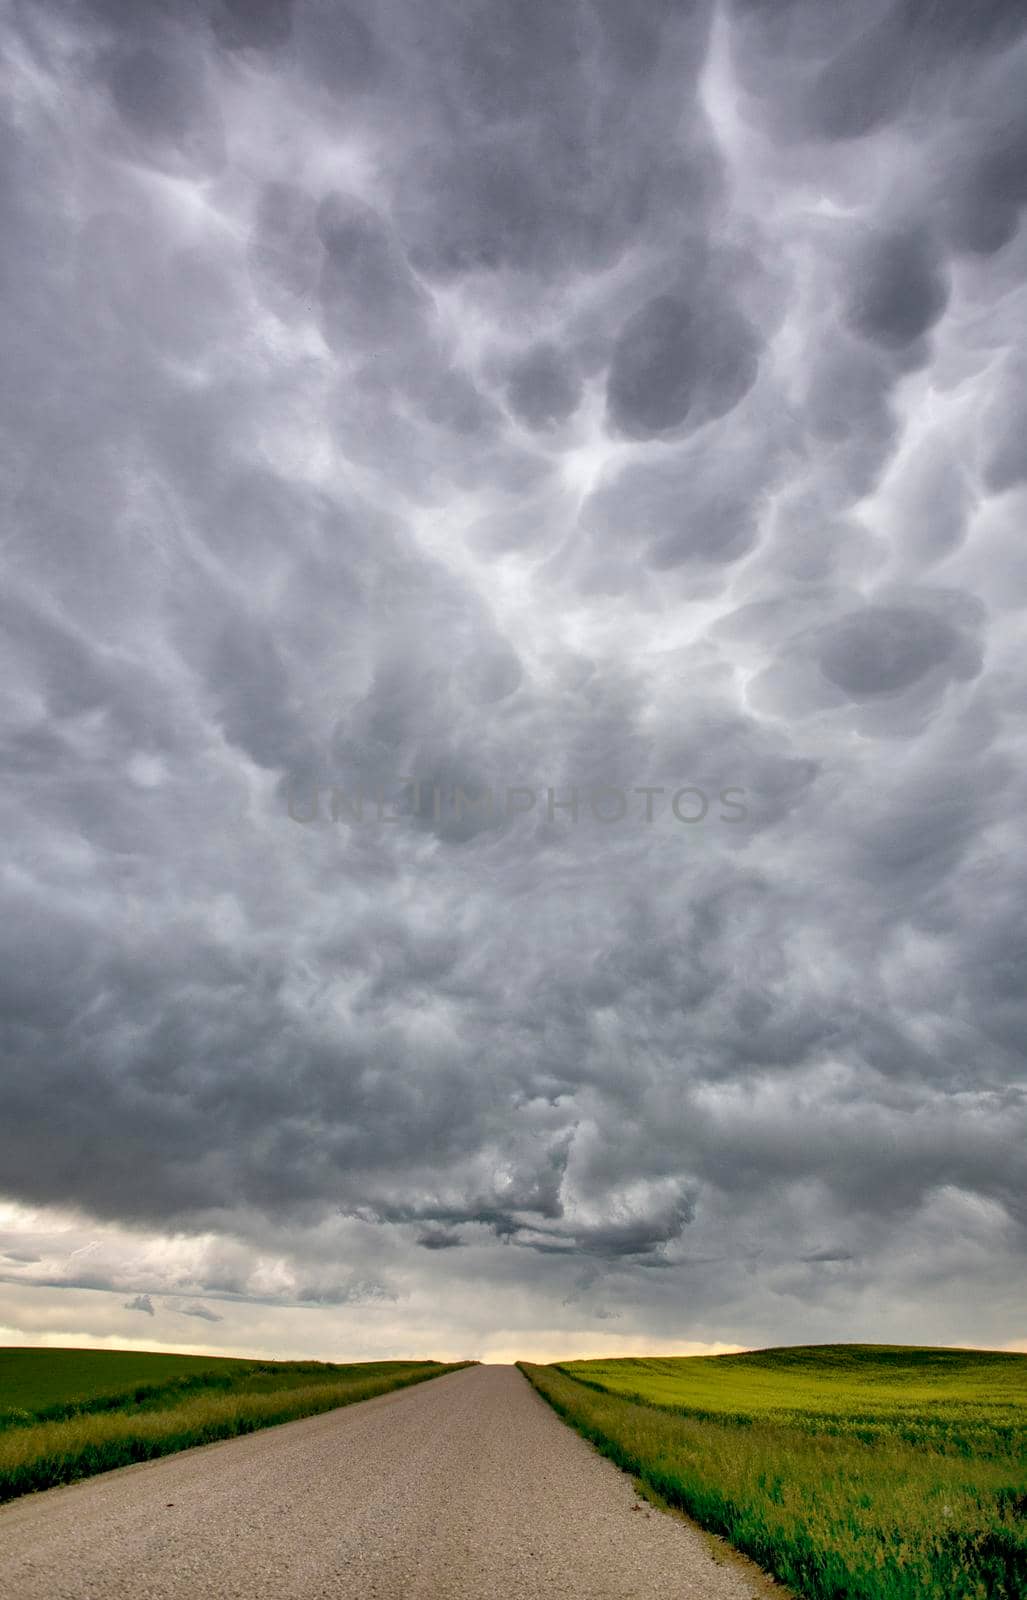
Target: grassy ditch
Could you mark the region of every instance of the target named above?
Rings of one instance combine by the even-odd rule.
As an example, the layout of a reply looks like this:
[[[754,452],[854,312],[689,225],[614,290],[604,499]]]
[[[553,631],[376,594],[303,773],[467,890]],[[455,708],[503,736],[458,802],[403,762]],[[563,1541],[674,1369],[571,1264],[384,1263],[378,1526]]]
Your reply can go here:
[[[952,1409],[941,1421],[916,1386],[936,1369],[933,1351],[905,1352],[905,1384],[880,1378],[882,1352],[874,1347],[832,1347],[850,1350],[840,1381],[833,1355],[812,1351],[759,1352],[748,1378],[740,1357],[684,1358],[654,1375],[650,1361],[571,1362],[562,1367],[520,1364],[522,1371],[556,1411],[614,1461],[671,1504],[728,1540],[806,1600],[1021,1600],[1027,1591],[1027,1466],[1023,1445],[1026,1414],[1017,1398],[1027,1360],[1013,1356],[991,1369],[996,1386],[1011,1385],[994,1407],[968,1374],[966,1395],[959,1397],[960,1375],[951,1364],[937,1405]],[[924,1427],[913,1437],[918,1412]]]

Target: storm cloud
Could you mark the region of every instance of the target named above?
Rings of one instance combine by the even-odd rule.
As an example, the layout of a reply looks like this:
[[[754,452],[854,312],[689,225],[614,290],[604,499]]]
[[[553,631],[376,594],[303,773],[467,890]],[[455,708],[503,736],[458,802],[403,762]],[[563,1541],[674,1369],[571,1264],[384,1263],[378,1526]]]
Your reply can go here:
[[[473,0],[393,0],[155,3],[37,0],[4,13],[0,150],[4,539],[0,975],[0,1225],[7,1328],[137,1336],[140,1311],[170,1344],[190,1317],[227,1348],[365,1349],[369,1327],[397,1354],[570,1347],[601,1324],[657,1343],[884,1337],[1001,1344],[1024,1339],[1027,990],[1022,527],[1025,507],[1023,320],[1027,19],[1019,5],[674,0]]]

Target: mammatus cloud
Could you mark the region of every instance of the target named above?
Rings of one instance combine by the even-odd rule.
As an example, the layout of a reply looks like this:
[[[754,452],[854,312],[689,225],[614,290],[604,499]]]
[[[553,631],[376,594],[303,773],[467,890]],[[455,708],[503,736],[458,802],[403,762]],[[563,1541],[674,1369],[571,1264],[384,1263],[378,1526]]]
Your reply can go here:
[[[1023,1338],[1025,945],[1022,521],[1027,19],[1013,4],[704,0],[439,3],[431,18],[405,0],[46,4],[8,6],[2,26],[3,595],[0,1188],[10,1204],[0,1263],[15,1330],[132,1338],[140,1310],[169,1344],[192,1318],[219,1347],[281,1351],[574,1350],[591,1338],[739,1344],[854,1335],[1004,1344]],[[522,796],[513,806],[439,805],[456,792]],[[289,814],[318,785],[317,817]]]

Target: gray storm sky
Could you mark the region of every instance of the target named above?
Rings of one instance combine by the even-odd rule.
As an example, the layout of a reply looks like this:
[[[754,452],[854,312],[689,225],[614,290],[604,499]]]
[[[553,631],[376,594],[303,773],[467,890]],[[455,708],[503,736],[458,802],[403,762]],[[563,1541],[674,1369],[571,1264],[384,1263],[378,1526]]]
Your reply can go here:
[[[1027,1347],[1025,680],[1027,14],[1022,5],[941,0],[360,0],[1,0],[0,87],[2,913],[0,917],[0,1339],[315,1354],[556,1355],[857,1338]],[[456,788],[495,804],[456,810]]]

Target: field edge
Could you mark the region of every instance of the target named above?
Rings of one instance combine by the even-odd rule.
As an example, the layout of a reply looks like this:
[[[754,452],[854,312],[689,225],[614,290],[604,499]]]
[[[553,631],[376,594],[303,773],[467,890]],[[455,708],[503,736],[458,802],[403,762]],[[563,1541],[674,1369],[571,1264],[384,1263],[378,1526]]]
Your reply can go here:
[[[743,1571],[754,1586],[753,1600],[802,1600],[784,1582],[762,1566],[749,1554],[732,1543],[724,1533],[703,1523],[688,1507],[670,1498],[646,1475],[643,1464],[634,1464],[620,1457],[624,1454],[615,1443],[599,1430],[583,1425],[535,1380],[529,1368],[540,1370],[538,1364],[517,1361],[515,1365],[535,1392],[562,1421],[633,1481],[638,1494],[661,1513],[679,1518],[700,1536],[712,1560],[718,1565],[730,1565]],[[593,1386],[564,1372],[560,1363],[553,1363],[555,1370],[584,1388]]]
[[[29,1495],[62,1487],[111,1471],[339,1409],[463,1370],[477,1363],[433,1363],[415,1371],[342,1384],[326,1384],[247,1395],[192,1398],[177,1406],[136,1416],[110,1411],[85,1412],[64,1420],[8,1429],[0,1437],[0,1509]],[[4,1461],[4,1445],[17,1438],[32,1444],[32,1434],[42,1435],[39,1455]]]

